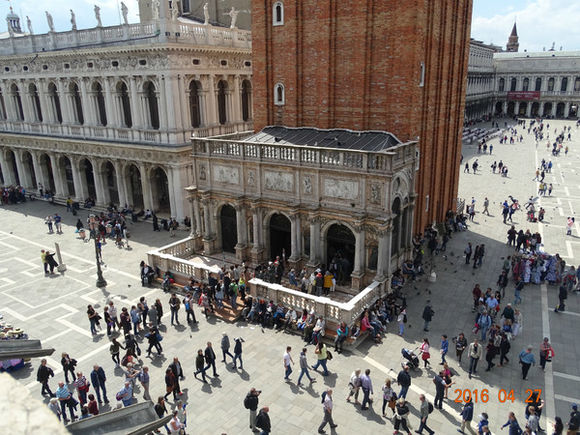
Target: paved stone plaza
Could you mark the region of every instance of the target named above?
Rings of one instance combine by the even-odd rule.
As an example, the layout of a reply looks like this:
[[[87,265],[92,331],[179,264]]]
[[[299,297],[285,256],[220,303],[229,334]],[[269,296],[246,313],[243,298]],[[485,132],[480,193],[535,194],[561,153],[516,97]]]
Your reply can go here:
[[[38,201],[0,208],[0,312],[6,321],[24,329],[29,335],[56,349],[49,362],[57,374],[50,383],[53,392],[63,377],[59,355],[65,351],[79,361],[78,369],[88,376],[94,363],[102,364],[108,376],[107,386],[109,398],[113,399],[123,382],[122,372],[111,361],[106,333],[91,337],[86,311],[87,304],[93,304],[101,313],[104,302],[111,298],[118,307],[135,305],[141,295],[151,302],[160,297],[164,305],[164,358],[142,358],[151,371],[151,394],[153,398],[165,392],[164,371],[174,356],[179,356],[187,378],[180,383],[188,406],[188,433],[215,434],[235,434],[248,432],[248,412],[243,405],[243,397],[252,386],[262,390],[260,406],[269,405],[274,434],[314,434],[322,418],[320,395],[326,386],[334,388],[336,433],[347,434],[355,433],[368,434],[393,430],[390,420],[381,417],[381,387],[386,377],[395,377],[400,368],[402,347],[418,347],[425,335],[432,344],[432,368],[415,370],[409,398],[412,409],[411,424],[414,431],[418,426],[418,394],[425,391],[430,402],[434,397],[433,372],[438,369],[438,352],[441,333],[452,337],[464,330],[469,341],[473,338],[472,289],[475,282],[494,288],[503,258],[512,252],[505,244],[506,225],[502,224],[499,203],[512,194],[523,202],[538,189],[533,181],[536,161],[549,156],[544,144],[535,149],[533,138],[524,135],[524,142],[516,145],[501,145],[494,139],[494,155],[476,155],[476,145],[465,146],[464,156],[468,161],[479,158],[481,175],[461,174],[460,198],[476,197],[479,213],[486,195],[493,204],[490,217],[478,214],[467,232],[455,233],[444,256],[435,258],[437,282],[432,284],[423,279],[407,287],[409,321],[403,338],[396,335],[396,324],[389,325],[389,334],[382,345],[374,346],[368,339],[354,352],[336,356],[329,364],[330,376],[315,375],[318,382],[307,388],[295,386],[300,366],[295,366],[291,384],[283,381],[282,357],[286,345],[291,345],[294,360],[297,364],[302,343],[299,337],[240,323],[232,325],[210,317],[208,322],[197,309],[197,327],[186,326],[184,311],[179,314],[183,326],[169,326],[168,296],[158,289],[142,289],[139,278],[139,264],[149,249],[173,242],[168,232],[154,233],[150,222],[131,225],[131,250],[120,250],[111,243],[103,247],[104,275],[109,285],[103,290],[95,288],[96,272],[93,245],[77,239],[74,230],[75,217],[65,213],[65,209]],[[570,401],[580,401],[580,356],[573,332],[580,315],[580,298],[572,293],[567,301],[567,313],[555,314],[552,310],[557,300],[557,287],[528,285],[522,294],[523,334],[512,342],[509,366],[485,373],[485,362],[481,361],[477,375],[469,381],[465,368],[458,365],[452,351],[447,359],[457,375],[442,412],[436,411],[429,416],[429,426],[438,433],[454,433],[459,424],[460,403],[455,403],[453,389],[489,389],[489,402],[475,404],[475,416],[487,411],[493,434],[506,421],[508,411],[513,410],[523,427],[526,390],[540,388],[546,401],[546,416],[560,415],[567,422]],[[580,175],[575,172],[580,157],[578,132],[574,125],[570,155],[553,158],[556,167],[547,178],[554,186],[552,197],[540,200],[546,209],[546,225],[527,224],[523,212],[513,216],[517,228],[541,229],[547,252],[560,252],[571,265],[580,254],[576,226],[573,237],[565,236],[565,219],[580,202]],[[193,377],[195,353],[211,340],[219,357],[219,341],[224,330],[232,337],[244,337],[244,371],[235,371],[218,362],[219,377],[205,385]],[[528,381],[522,381],[516,355],[529,343],[537,348],[545,335],[551,338],[557,356],[544,373],[536,367],[531,369]],[[375,392],[375,406],[366,412],[345,401],[350,373],[356,368],[370,368]],[[53,249],[57,240],[60,244],[67,271],[61,276],[45,277],[40,263],[40,248]],[[476,270],[464,265],[462,254],[466,242],[485,243],[486,251],[483,267]],[[34,358],[31,365],[13,374],[40,399],[40,385],[35,381],[39,360]],[[48,234],[43,217],[58,210],[64,216],[63,235]],[[435,316],[429,333],[422,332],[421,312],[428,298],[432,301]],[[509,166],[509,179],[493,175],[489,169],[492,159],[501,159]],[[514,390],[515,402],[499,403],[498,394],[501,389]],[[560,129],[564,121],[551,121],[550,138],[556,125]],[[513,285],[509,283],[505,301],[513,298]],[[315,363],[314,347],[308,346],[309,361]],[[542,428],[548,426],[542,417]]]

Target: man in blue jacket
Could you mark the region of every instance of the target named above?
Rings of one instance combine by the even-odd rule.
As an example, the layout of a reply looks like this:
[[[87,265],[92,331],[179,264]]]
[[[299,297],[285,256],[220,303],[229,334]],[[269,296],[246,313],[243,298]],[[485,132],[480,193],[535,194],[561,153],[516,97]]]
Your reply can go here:
[[[106,381],[106,376],[103,368],[97,365],[93,365],[93,370],[90,375],[91,382],[95,390],[97,397],[98,403],[102,404],[100,392],[102,390],[103,394],[104,402],[109,403],[107,396],[105,383]]]

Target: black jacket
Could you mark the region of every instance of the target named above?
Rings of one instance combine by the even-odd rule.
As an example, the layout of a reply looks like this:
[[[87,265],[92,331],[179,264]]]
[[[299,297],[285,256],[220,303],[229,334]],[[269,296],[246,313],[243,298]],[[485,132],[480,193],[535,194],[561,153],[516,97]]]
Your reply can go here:
[[[48,381],[50,377],[54,377],[54,373],[52,369],[50,367],[41,365],[38,369],[37,376],[37,381],[43,383]]]
[[[179,365],[173,363],[169,365],[169,367],[173,373],[176,377],[176,378],[181,377],[183,377],[183,370],[180,362]]]
[[[95,387],[98,386],[102,386],[105,384],[106,378],[105,373],[102,367],[98,367],[100,368],[97,370],[93,370],[90,375],[90,378],[92,383]]]
[[[216,356],[212,348],[208,346],[205,350],[205,357],[206,363],[210,364],[211,363],[215,361],[216,357]]]
[[[434,314],[434,312],[429,304],[424,309],[422,316],[422,318],[426,321],[431,321]]]
[[[250,392],[249,392],[246,397],[249,407],[250,410],[256,411],[258,406],[259,401],[258,396],[253,394]]]
[[[204,357],[205,356],[197,354],[195,362],[196,364],[196,369],[198,370],[202,370],[205,366],[205,362]]]
[[[262,410],[261,410],[258,415],[256,419],[256,426],[262,429],[266,432],[270,432],[271,430],[271,426],[270,419],[268,413],[267,413]]]
[[[69,359],[68,359],[64,357],[61,359],[61,363],[64,371],[72,369],[73,371],[76,365],[77,365],[77,361],[76,360],[69,357]]]
[[[411,378],[409,374],[404,370],[401,370],[398,375],[397,379],[397,383],[403,387],[412,385],[411,384]]]

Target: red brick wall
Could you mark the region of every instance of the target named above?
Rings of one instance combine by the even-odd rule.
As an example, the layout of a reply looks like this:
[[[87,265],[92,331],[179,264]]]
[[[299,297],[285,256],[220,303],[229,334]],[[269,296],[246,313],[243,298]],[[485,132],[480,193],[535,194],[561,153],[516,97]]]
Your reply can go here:
[[[376,129],[390,131],[402,140],[420,138],[421,162],[416,185],[415,229],[420,229],[433,220],[442,220],[447,209],[455,207],[457,189],[469,41],[472,0],[284,0],[284,26],[272,26],[272,6],[276,0],[252,0],[254,120],[256,130],[272,124],[326,128]],[[278,106],[273,105],[273,87],[279,82],[285,85],[286,105]],[[420,88],[421,61],[426,66],[425,85]],[[426,195],[430,198],[427,212]]]

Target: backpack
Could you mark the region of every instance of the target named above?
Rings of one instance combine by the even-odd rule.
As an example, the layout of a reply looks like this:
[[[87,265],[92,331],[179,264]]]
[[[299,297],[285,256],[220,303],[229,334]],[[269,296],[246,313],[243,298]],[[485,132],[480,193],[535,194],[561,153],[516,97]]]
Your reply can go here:
[[[433,412],[434,408],[433,404],[430,402],[428,402],[428,413],[431,414]]]
[[[408,315],[404,314],[403,321],[403,323],[407,323],[407,316]]]
[[[244,400],[244,406],[246,409],[250,409],[250,399],[249,395],[247,395]]]
[[[321,396],[321,403],[324,403],[327,393],[328,392],[324,391]]]

